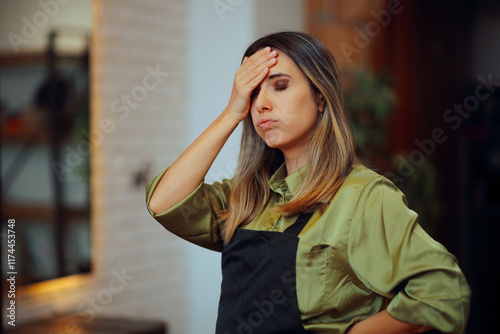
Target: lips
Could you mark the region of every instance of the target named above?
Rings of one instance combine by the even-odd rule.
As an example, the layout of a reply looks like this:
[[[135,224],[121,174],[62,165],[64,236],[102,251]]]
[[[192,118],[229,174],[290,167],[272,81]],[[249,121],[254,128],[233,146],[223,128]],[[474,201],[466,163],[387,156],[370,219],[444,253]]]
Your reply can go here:
[[[267,118],[259,120],[258,125],[258,127],[264,130],[269,129],[273,124],[277,122],[278,121],[273,119]]]

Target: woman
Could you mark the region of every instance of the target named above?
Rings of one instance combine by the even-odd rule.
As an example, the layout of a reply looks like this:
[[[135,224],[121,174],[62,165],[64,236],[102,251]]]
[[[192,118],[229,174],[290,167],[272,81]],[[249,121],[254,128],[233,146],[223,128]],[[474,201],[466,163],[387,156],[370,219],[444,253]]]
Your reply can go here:
[[[417,333],[432,329],[448,333],[464,333],[469,309],[469,287],[453,255],[426,234],[416,221],[417,215],[406,207],[404,196],[389,180],[358,164],[347,115],[343,105],[343,93],[339,70],[333,57],[322,43],[310,35],[294,32],[280,32],[263,37],[252,44],[245,53],[241,67],[237,70],[229,103],[221,114],[186,150],[170,167],[148,184],[147,201],[151,214],[171,232],[198,245],[222,252],[223,279],[216,333]],[[238,168],[233,179],[209,185],[202,182],[212,163],[230,135],[242,120],[244,125]]]

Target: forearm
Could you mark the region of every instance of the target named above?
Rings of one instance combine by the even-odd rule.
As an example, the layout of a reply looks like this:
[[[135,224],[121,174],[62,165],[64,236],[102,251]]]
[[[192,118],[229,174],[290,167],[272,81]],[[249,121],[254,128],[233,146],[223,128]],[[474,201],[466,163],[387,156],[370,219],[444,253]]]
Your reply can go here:
[[[248,115],[250,106],[251,94],[267,75],[270,69],[276,62],[277,52],[267,47],[246,58],[236,73],[233,88],[227,108],[223,112],[183,153],[172,165],[163,176],[150,199],[149,206],[154,213],[160,213],[172,207],[192,192],[202,181],[225,143],[238,124]]]
[[[215,159],[231,134],[239,123],[238,120],[225,110],[177,159],[166,172],[158,184],[149,202],[149,206],[154,213],[160,213],[172,207],[192,192],[202,182]]]
[[[345,334],[409,334],[422,333],[431,329],[431,328],[420,325],[409,324],[398,320],[394,318],[385,310],[357,323],[348,330]]]

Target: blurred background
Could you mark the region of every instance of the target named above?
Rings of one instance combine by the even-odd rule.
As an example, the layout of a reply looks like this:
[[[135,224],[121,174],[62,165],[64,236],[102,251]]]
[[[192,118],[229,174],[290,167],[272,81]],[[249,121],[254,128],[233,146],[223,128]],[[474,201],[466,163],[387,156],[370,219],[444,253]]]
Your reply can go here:
[[[391,179],[407,196],[410,207],[419,213],[422,227],[456,256],[472,288],[472,308],[467,333],[480,334],[493,327],[500,297],[494,284],[500,280],[496,241],[500,220],[500,2],[491,0],[245,0],[48,0],[32,1],[1,0],[0,5],[0,110],[1,114],[2,310],[3,328],[10,333],[212,333],[215,326],[220,283],[220,254],[189,245],[163,229],[147,212],[144,199],[145,184],[167,166],[218,116],[228,101],[234,75],[246,47],[261,35],[282,30],[299,30],[313,34],[327,45],[344,71],[347,107],[351,112],[358,151],[365,164]],[[240,132],[237,128],[205,179],[211,182],[232,176],[236,164]],[[15,271],[15,297],[9,296],[8,272]],[[15,329],[8,322],[10,300],[15,300]],[[7,242],[9,230],[15,231],[15,248]]]

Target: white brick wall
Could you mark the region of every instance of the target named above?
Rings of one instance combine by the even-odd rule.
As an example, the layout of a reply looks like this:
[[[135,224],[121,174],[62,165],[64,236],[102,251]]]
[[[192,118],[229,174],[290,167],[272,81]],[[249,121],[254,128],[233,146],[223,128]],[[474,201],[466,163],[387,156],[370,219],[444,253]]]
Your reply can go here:
[[[101,145],[95,146],[93,170],[94,174],[93,195],[95,236],[94,247],[97,254],[93,257],[97,272],[104,281],[111,279],[110,269],[115,268],[125,268],[134,278],[126,288],[103,310],[103,314],[144,318],[161,319],[168,323],[171,333],[185,333],[187,321],[186,315],[185,280],[186,273],[184,243],[167,232],[147,214],[144,204],[144,188],[134,188],[132,184],[133,174],[146,162],[153,163],[153,174],[157,173],[167,164],[172,162],[183,148],[182,134],[186,129],[185,108],[186,93],[185,62],[187,48],[185,35],[187,10],[183,0],[171,1],[139,1],[107,0],[94,3],[93,77],[93,123],[96,127],[100,119],[111,118],[116,124],[115,130],[105,137]],[[129,94],[133,103],[128,114],[113,111],[113,101],[121,98],[122,94]],[[162,75],[156,82],[151,76],[146,85],[158,85],[154,90],[144,89],[144,78],[151,75],[150,70],[170,73],[166,77]],[[126,106],[124,102],[115,106]],[[142,100],[144,91],[147,96]]]
[[[91,60],[92,128],[97,129],[102,120],[109,119],[109,132],[103,134],[102,141],[93,143],[92,152],[92,256],[93,270],[91,275],[55,280],[43,285],[28,287],[18,297],[18,324],[39,318],[78,310],[83,316],[100,315],[162,320],[168,324],[171,333],[178,334],[187,333],[187,315],[186,280],[187,272],[185,243],[169,233],[153,220],[146,211],[144,186],[134,187],[132,177],[147,161],[153,165],[149,179],[174,160],[184,148],[184,134],[186,130],[186,60],[187,48],[186,29],[187,5],[185,0],[140,0],[106,0],[93,2],[93,16]],[[169,73],[155,89],[144,89],[143,79],[148,75],[147,67]],[[112,108],[114,100],[121,98],[122,94],[137,94],[138,100],[132,99],[138,106],[129,109],[128,116],[122,111],[116,113],[116,107],[124,107],[125,103],[119,102]],[[122,282],[116,279],[116,274],[123,271],[130,276]],[[141,101],[140,94],[146,91],[148,95]],[[150,78],[147,84],[152,85],[155,81]]]

